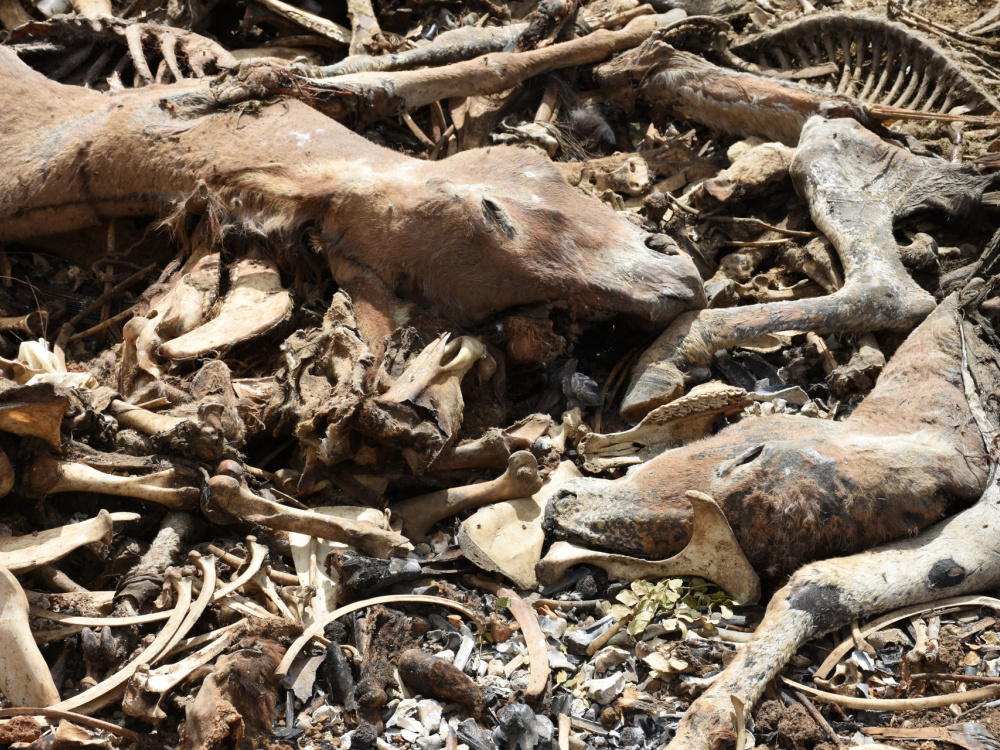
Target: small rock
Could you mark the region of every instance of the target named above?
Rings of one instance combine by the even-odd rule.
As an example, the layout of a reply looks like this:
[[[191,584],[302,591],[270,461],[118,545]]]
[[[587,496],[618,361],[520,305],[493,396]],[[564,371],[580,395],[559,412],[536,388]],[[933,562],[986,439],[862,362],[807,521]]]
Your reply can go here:
[[[498,659],[494,659],[489,662],[487,669],[487,675],[499,677],[504,676],[504,663]]]
[[[645,744],[645,733],[637,727],[631,726],[622,729],[620,733],[620,742],[623,748],[633,748],[637,747],[642,748]]]
[[[562,618],[555,618],[543,615],[537,618],[539,626],[543,634],[549,637],[559,640],[565,635],[567,628],[567,621]]]
[[[624,663],[629,657],[629,653],[623,649],[614,647],[607,647],[597,652],[591,662],[594,666],[597,674],[602,674]]]
[[[433,700],[425,699],[417,702],[417,715],[421,724],[429,732],[433,732],[437,730],[440,725],[442,717],[442,708],[440,704]]]
[[[608,703],[620,694],[624,690],[625,684],[625,677],[624,673],[618,673],[607,677],[588,680],[584,685],[590,698],[599,704],[604,705]]]
[[[564,641],[571,652],[580,654],[585,653],[587,646],[605,631],[612,626],[615,621],[614,616],[608,615],[586,627],[567,631],[565,635]]]

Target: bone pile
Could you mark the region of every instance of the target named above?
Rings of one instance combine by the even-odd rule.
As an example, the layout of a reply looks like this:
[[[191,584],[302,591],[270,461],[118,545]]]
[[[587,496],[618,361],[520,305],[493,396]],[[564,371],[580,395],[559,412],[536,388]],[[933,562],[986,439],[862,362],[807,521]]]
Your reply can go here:
[[[547,0],[540,2],[299,1],[0,0],[0,538],[0,745],[35,750],[130,747],[212,750],[668,748],[672,750],[878,748],[930,741],[974,749],[1000,747],[1000,486],[995,475],[1000,455],[1000,209],[1000,4],[938,0]]]

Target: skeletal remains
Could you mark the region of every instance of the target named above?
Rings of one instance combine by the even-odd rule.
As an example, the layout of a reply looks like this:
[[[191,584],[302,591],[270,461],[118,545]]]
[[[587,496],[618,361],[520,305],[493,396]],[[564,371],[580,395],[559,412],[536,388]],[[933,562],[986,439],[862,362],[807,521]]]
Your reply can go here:
[[[750,707],[804,640],[881,611],[998,585],[995,462],[996,404],[979,396],[1000,382],[1000,365],[977,307],[993,289],[989,278],[937,302],[903,264],[927,249],[926,238],[901,246],[893,233],[899,221],[922,211],[957,218],[979,208],[993,178],[940,157],[914,151],[880,122],[923,112],[958,121],[954,105],[982,115],[997,108],[996,99],[939,46],[875,15],[818,15],[728,46],[716,22],[640,13],[624,27],[522,51],[522,27],[471,37],[493,62],[439,45],[443,68],[393,72],[435,55],[384,61],[359,53],[378,36],[374,18],[359,11],[350,65],[307,71],[266,61],[241,65],[219,44],[166,27],[84,16],[22,28],[13,39],[29,55],[31,35],[81,50],[46,78],[0,46],[0,96],[20,105],[0,107],[0,242],[54,247],[80,267],[102,260],[87,232],[138,217],[160,220],[185,250],[142,297],[124,327],[122,345],[95,387],[78,385],[65,361],[70,332],[60,332],[51,364],[2,360],[0,430],[23,439],[16,453],[0,453],[0,492],[30,498],[77,492],[136,498],[170,509],[159,536],[114,600],[114,617],[63,618],[65,627],[115,620],[138,624],[141,609],[168,579],[175,604],[158,635],[122,670],[99,681],[90,674],[121,645],[86,630],[89,690],[62,701],[55,683],[25,681],[26,673],[49,674],[29,629],[29,603],[14,574],[45,567],[134,517],[123,512],[1,543],[0,690],[13,704],[93,712],[123,697],[126,714],[159,724],[167,694],[200,671],[207,679],[187,708],[181,747],[195,749],[261,739],[269,731],[277,685],[302,647],[340,616],[355,551],[378,558],[403,555],[444,519],[471,509],[458,540],[470,559],[525,586],[556,579],[575,563],[603,567],[613,578],[702,574],[750,601],[782,581],[757,632],[685,716],[669,748],[724,748],[743,735],[734,699]],[[759,149],[697,193],[710,205],[725,204],[788,179],[836,254],[821,282],[825,297],[781,293],[741,307],[709,307],[696,254],[579,191],[537,150],[503,146],[459,152],[440,161],[416,159],[374,144],[333,119],[369,118],[432,102],[499,92],[542,71],[603,61],[594,78],[612,100],[631,108],[642,99],[728,133],[770,138],[768,173],[753,183]],[[511,363],[541,363],[552,311],[585,323],[616,316],[659,336],[633,369],[620,412],[639,426],[603,435],[540,415],[459,441],[469,395],[501,378],[504,355],[468,331],[528,310],[504,342]],[[711,435],[712,425],[749,404],[743,388],[689,385],[691,371],[709,365],[718,351],[785,332],[908,334],[865,399],[843,422],[792,415],[747,416]],[[249,524],[289,541],[298,575],[278,587],[255,540],[243,574],[217,589],[214,562],[194,553],[187,571],[174,569],[196,508],[213,524]],[[336,488],[383,508],[387,454],[418,478],[507,468],[496,478],[414,495],[389,506],[388,519],[337,506],[295,507],[287,496]],[[103,53],[79,76],[99,40],[125,42],[139,88],[105,94],[55,80],[92,81],[112,58]],[[241,463],[248,439],[269,434],[292,436],[300,451],[298,467],[267,473]],[[280,367],[261,377],[235,377],[225,360],[231,352],[280,339]],[[289,335],[298,297],[326,271],[338,287],[310,326]],[[260,639],[260,622],[275,612],[304,632],[284,659],[273,634]],[[247,621],[184,641],[186,634],[214,602]],[[631,466],[623,478],[594,478],[554,460],[570,443],[591,473]],[[679,47],[689,29],[710,31],[707,59]],[[386,659],[364,674],[373,695],[385,697]],[[9,319],[3,329],[36,332],[43,311]],[[509,527],[524,520],[524,554],[510,554]],[[256,704],[240,690],[246,679],[270,686]],[[153,38],[164,61],[154,73],[142,48]],[[622,182],[640,195],[646,174]],[[171,377],[196,369],[184,390]],[[619,167],[632,174],[643,152]],[[384,701],[361,706],[375,718]],[[423,570],[387,571],[402,580]],[[257,590],[272,613],[247,595]],[[433,683],[420,671],[411,684]]]

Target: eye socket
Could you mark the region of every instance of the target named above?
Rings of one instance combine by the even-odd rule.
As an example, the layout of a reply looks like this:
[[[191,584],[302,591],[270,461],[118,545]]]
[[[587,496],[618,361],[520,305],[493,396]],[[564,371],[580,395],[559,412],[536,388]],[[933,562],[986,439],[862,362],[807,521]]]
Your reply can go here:
[[[490,198],[484,197],[481,204],[482,212],[484,220],[491,232],[493,227],[499,228],[502,233],[509,239],[514,240],[516,233],[512,219],[506,209],[501,205]]]

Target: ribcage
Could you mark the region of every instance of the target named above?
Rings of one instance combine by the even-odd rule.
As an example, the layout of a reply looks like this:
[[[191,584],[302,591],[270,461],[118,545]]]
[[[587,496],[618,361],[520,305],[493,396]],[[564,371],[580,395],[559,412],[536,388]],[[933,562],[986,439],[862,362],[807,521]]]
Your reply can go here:
[[[853,96],[864,102],[921,111],[946,113],[961,105],[978,114],[996,113],[1000,105],[993,95],[964,71],[960,63],[939,45],[900,23],[865,13],[834,12],[807,16],[780,27],[741,39],[728,50],[747,64],[747,70],[766,74],[768,70],[790,71],[812,69],[802,83]]]

